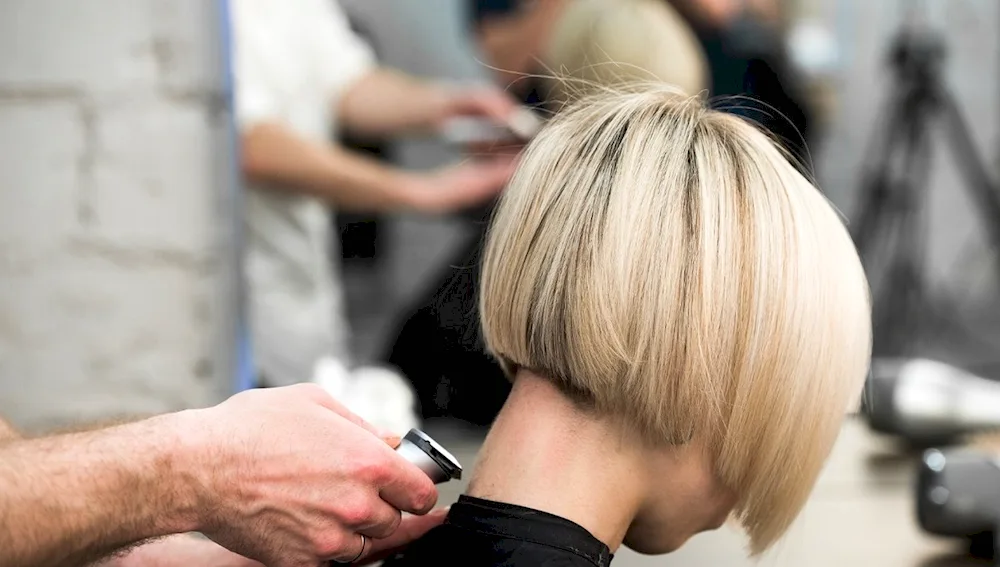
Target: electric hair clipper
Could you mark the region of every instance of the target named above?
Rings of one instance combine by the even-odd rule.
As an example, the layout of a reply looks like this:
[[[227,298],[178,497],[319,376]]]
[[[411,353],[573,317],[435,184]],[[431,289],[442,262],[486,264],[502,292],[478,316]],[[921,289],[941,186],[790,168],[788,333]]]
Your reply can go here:
[[[460,479],[462,474],[462,466],[454,456],[426,434],[416,429],[411,429],[402,439],[396,450],[401,456],[421,469],[436,484],[444,483],[454,479]]]

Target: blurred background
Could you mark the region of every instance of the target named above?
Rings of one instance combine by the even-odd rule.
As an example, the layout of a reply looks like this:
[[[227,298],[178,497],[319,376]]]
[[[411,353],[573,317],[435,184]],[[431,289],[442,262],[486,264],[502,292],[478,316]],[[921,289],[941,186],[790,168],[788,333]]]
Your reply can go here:
[[[807,509],[785,542],[761,562],[765,565],[945,566],[990,564],[977,527],[943,537],[916,515],[929,437],[935,447],[965,444],[966,435],[1000,426],[1000,397],[990,387],[1000,376],[1000,208],[994,180],[1000,172],[1000,3],[993,0],[667,0],[701,52],[715,104],[764,123],[786,145],[850,222],[871,277],[876,306],[877,360],[931,359],[946,364],[929,370],[892,364],[874,369],[865,411],[851,418]],[[227,3],[204,0],[1,0],[0,22],[0,414],[30,431],[207,405],[257,383],[245,303],[243,186],[233,105],[231,14]],[[393,366],[409,379],[428,429],[471,465],[480,438],[507,391],[496,369],[479,353],[469,300],[486,211],[477,209],[439,216],[397,213],[349,214],[331,209],[329,222],[339,251],[329,260],[342,279],[353,364]],[[339,7],[382,64],[431,80],[496,85],[527,104],[551,111],[534,83],[502,70],[545,71],[524,49],[526,37],[545,45],[549,28],[535,20],[542,11],[558,23],[560,7],[575,0],[340,0]],[[462,149],[438,136],[381,142],[338,140],[387,163],[421,171],[463,158]],[[650,559],[623,551],[615,565],[744,565],[743,540],[726,528],[698,537],[675,555]],[[938,397],[974,390],[982,405],[974,419],[952,404],[922,422],[893,396],[893,388],[918,375]],[[1000,482],[987,470],[964,484],[1000,496]],[[733,94],[755,97],[766,105],[726,103]]]

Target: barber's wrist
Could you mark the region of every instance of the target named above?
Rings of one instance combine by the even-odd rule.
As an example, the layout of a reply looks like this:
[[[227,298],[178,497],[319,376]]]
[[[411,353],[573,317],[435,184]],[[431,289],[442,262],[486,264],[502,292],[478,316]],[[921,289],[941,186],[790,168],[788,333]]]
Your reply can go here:
[[[205,511],[213,508],[210,487],[213,481],[213,464],[211,460],[211,450],[206,435],[209,425],[203,410],[188,410],[152,418],[159,421],[155,427],[164,432],[160,453],[156,458],[163,471],[163,490],[160,496],[166,499],[167,504],[158,527],[159,535],[194,532],[203,528],[207,520]]]

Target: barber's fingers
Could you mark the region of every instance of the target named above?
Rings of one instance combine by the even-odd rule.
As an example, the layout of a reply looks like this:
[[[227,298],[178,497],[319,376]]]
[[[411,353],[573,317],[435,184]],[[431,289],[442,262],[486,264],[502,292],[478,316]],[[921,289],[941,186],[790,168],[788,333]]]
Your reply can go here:
[[[381,499],[376,497],[377,503],[372,508],[368,510],[367,518],[357,524],[349,527],[360,533],[372,538],[385,538],[391,535],[399,528],[401,521],[401,512]]]
[[[438,493],[434,484],[423,471],[400,456],[393,450],[400,442],[398,436],[383,433],[349,410],[318,386],[306,383],[307,392],[315,402],[328,409],[383,440],[390,447],[382,446],[375,450],[380,452],[377,477],[371,479],[378,489],[380,498],[398,510],[417,514],[424,514],[432,508],[437,501]]]
[[[387,468],[379,483],[379,496],[386,502],[399,510],[416,514],[424,514],[431,510],[436,503],[438,495],[437,489],[432,480],[419,468],[406,460],[394,451],[388,450],[386,464]]]
[[[320,392],[312,394],[318,403],[383,440],[388,447],[381,445],[370,447],[377,453],[375,473],[369,480],[378,489],[381,499],[399,510],[416,514],[423,514],[430,510],[436,502],[438,494],[434,484],[426,474],[417,467],[406,460],[393,450],[400,444],[400,437],[387,433],[382,433],[320,389]]]
[[[357,566],[369,565],[387,558],[402,550],[409,544],[421,537],[431,529],[441,524],[447,516],[448,508],[442,508],[421,516],[403,515],[401,522],[396,530],[388,537],[369,541],[365,551],[361,558],[353,564]]]
[[[347,541],[354,541],[353,546],[348,546],[339,551],[335,554],[327,557],[319,563],[318,567],[332,567],[342,565],[353,565],[366,555],[370,544],[369,538],[359,533],[348,533],[344,535]]]

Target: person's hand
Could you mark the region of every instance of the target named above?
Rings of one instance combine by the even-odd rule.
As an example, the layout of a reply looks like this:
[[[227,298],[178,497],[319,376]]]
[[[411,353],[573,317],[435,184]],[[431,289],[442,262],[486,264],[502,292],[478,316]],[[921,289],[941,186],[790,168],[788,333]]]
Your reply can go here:
[[[507,125],[519,108],[517,102],[507,93],[492,87],[473,87],[445,92],[443,111],[440,119],[442,123],[450,119],[461,117],[479,117],[487,119],[499,125]]]
[[[444,213],[472,207],[483,203],[497,196],[506,185],[515,168],[516,160],[515,156],[498,156],[488,160],[467,162],[428,173],[409,175],[406,189],[413,209],[427,213]]]
[[[188,435],[201,464],[193,473],[201,487],[197,508],[201,513],[196,529],[231,551],[273,567],[317,567],[329,561],[352,561],[362,552],[362,534],[370,540],[366,552],[402,542],[391,538],[402,524],[400,510],[422,515],[432,509],[437,497],[436,487],[424,473],[394,452],[399,437],[384,441],[370,426],[341,406],[317,385],[303,384],[289,387],[243,392],[212,408],[191,412]],[[407,519],[406,532],[394,536],[404,539],[429,524]],[[441,520],[436,517],[425,520],[430,524]]]
[[[483,139],[475,140],[475,136],[467,143],[466,152],[475,155],[518,154],[529,140],[534,137],[542,125],[542,121],[534,111],[515,102],[507,93],[491,88],[478,88],[458,91],[445,95],[445,107],[438,122],[441,127],[448,128],[449,121],[472,118],[485,120],[493,123],[497,128],[492,134],[488,129],[483,132]]]

